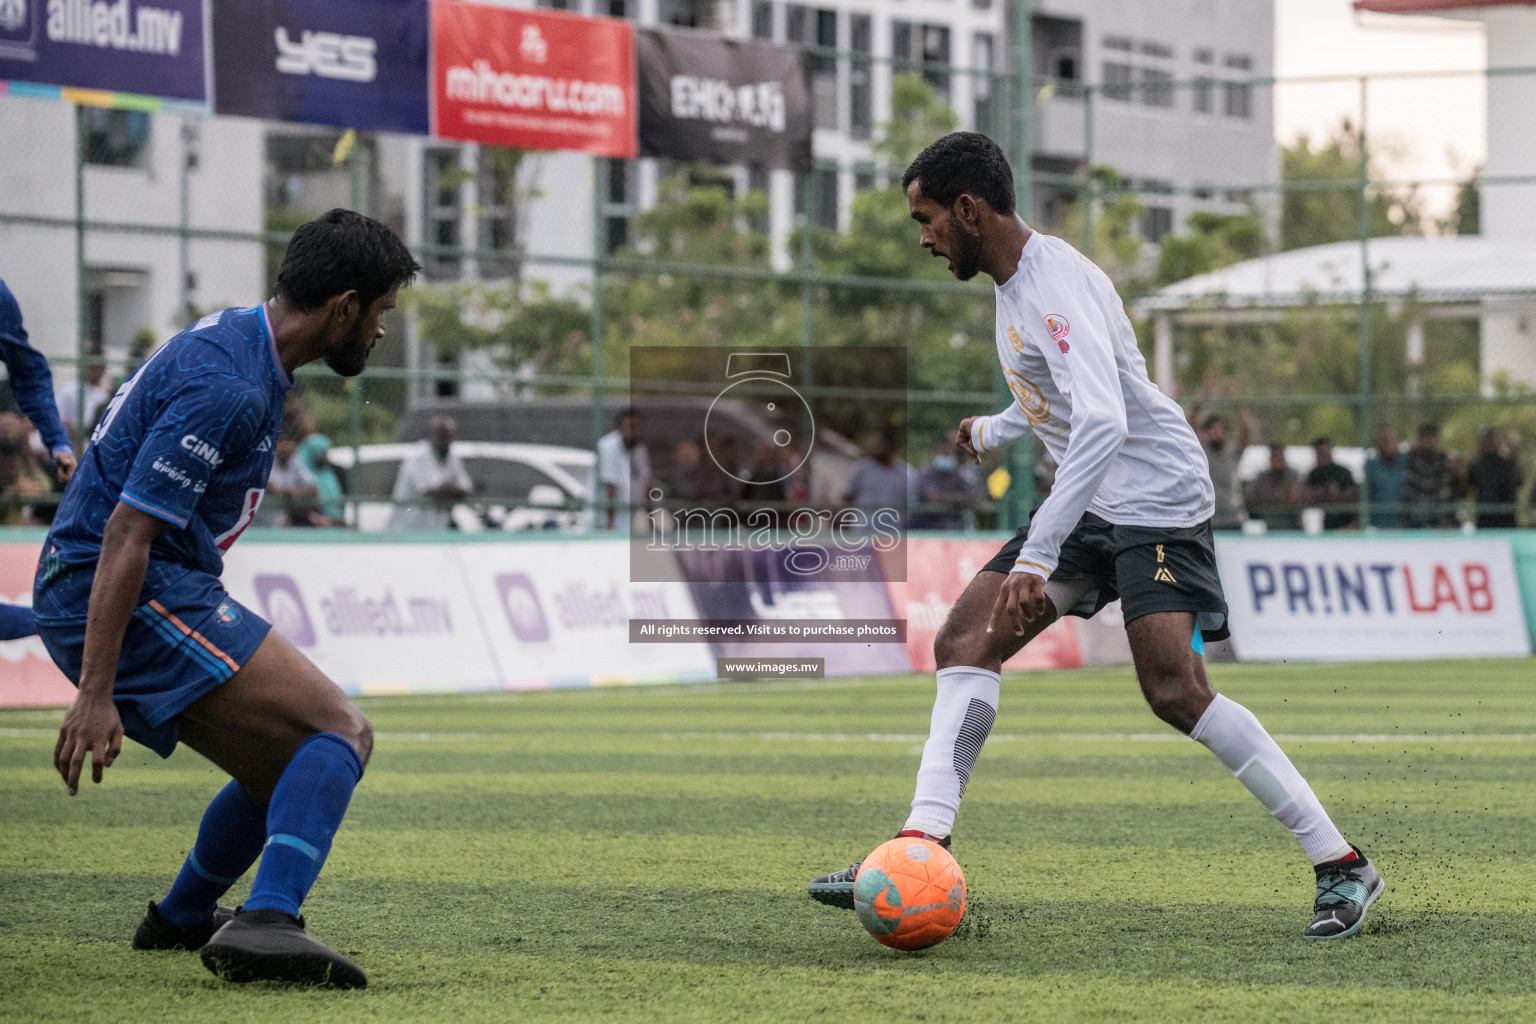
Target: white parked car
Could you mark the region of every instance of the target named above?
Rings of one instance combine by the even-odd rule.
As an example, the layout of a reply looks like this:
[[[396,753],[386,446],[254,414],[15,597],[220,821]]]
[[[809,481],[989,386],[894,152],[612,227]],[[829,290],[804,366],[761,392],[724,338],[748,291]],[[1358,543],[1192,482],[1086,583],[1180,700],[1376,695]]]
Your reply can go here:
[[[460,530],[473,533],[486,529],[583,531],[591,527],[590,495],[595,458],[591,451],[563,446],[493,442],[455,441],[452,451],[463,463],[475,487],[469,499],[454,508],[452,519]],[[354,449],[336,445],[327,456],[347,485],[347,491],[358,500],[347,507],[348,522],[363,531],[378,532],[387,529],[392,507],[390,499],[401,462],[418,447],[421,442],[362,445],[356,450],[362,466],[354,473]]]

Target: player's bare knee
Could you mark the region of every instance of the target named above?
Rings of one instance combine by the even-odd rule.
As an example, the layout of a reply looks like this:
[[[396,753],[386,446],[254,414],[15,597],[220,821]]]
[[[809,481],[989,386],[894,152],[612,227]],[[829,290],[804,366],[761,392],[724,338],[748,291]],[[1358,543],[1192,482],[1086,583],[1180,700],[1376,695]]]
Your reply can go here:
[[[1152,712],[1161,720],[1186,734],[1194,728],[1209,701],[1203,697],[1203,689],[1186,669],[1154,670],[1144,674],[1142,681],[1143,693]]]
[[[353,710],[356,723],[353,736],[349,737],[355,748],[362,763],[366,766],[370,758],[373,745],[373,732],[370,720],[358,709],[354,705]]]
[[[966,665],[979,665],[988,659],[986,651],[988,634],[974,626],[958,625],[951,619],[942,626],[934,640],[935,667],[942,668]]]

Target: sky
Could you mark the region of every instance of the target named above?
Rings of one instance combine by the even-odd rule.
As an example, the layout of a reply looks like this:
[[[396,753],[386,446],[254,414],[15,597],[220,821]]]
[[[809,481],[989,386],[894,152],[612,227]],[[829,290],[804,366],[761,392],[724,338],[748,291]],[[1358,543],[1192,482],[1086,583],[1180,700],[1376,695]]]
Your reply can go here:
[[[1275,0],[1276,77],[1423,71],[1479,71],[1486,66],[1485,38],[1480,22],[1441,18],[1367,14],[1357,16],[1348,0]],[[1486,151],[1484,82],[1479,76],[1377,81],[1367,87],[1368,143],[1393,178],[1462,177],[1483,161]],[[1359,82],[1279,85],[1275,98],[1276,137],[1285,144],[1304,132],[1315,138],[1329,134],[1345,116],[1358,119],[1360,92]],[[1436,189],[1428,196],[1436,207],[1448,201],[1450,190]]]

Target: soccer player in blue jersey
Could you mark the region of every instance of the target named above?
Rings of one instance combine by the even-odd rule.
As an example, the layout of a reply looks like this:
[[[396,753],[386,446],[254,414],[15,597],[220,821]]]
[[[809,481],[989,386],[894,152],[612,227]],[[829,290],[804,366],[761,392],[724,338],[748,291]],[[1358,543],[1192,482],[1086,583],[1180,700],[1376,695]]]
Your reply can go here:
[[[271,466],[287,393],[296,368],[321,358],[342,377],[361,374],[398,292],[421,268],[386,226],[352,211],[334,210],[295,232],[279,272],[275,297],[260,306],[211,313],[164,345],[121,387],[102,416],[45,543],[33,594],[40,635],[57,665],[79,688],[60,731],[53,759],[72,796],[77,792],[87,752],[98,784],[126,735],[166,757],[183,742],[234,777],[206,810],[195,842],[168,895],[149,906],[132,941],[137,949],[200,949],[204,966],[229,981],[278,980],[335,987],[363,987],[367,978],[353,962],[306,935],[299,908],[322,866],[371,750],[371,726],[340,689],[267,623],[229,596],[219,582],[223,555],[256,513]],[[250,896],[236,913],[215,904],[261,856]]]
[[[4,281],[0,278],[0,362],[4,363],[13,393],[20,408],[39,432],[50,453],[61,480],[67,483],[77,463],[69,438],[62,425],[54,398],[51,372],[44,356],[29,344],[19,304]],[[29,607],[0,603],[0,641],[18,639],[37,634],[35,616]]]

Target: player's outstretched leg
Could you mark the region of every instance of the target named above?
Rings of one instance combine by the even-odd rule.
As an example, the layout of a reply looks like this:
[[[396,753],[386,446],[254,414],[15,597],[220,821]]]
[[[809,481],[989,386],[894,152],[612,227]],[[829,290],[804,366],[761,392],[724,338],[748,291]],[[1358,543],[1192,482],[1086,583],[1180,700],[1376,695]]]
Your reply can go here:
[[[1183,611],[1144,615],[1127,624],[1127,631],[1142,692],[1158,717],[1207,747],[1268,810],[1291,831],[1314,866],[1317,884],[1313,920],[1303,934],[1308,939],[1342,938],[1355,934],[1363,924],[1367,911],[1384,890],[1384,882],[1374,865],[1356,848],[1346,842],[1303,777],[1250,710],[1209,688],[1202,660],[1191,648],[1194,616]]]
[[[999,704],[1001,664],[1056,619],[1054,612],[1031,624],[1024,637],[1003,636],[987,630],[1004,574],[985,570],[973,579],[953,608],[935,640],[937,690],[929,731],[918,773],[910,817],[899,834],[927,838],[949,848],[952,828],[972,767],[992,727]],[[861,861],[815,879],[808,885],[808,894],[820,903],[853,910],[854,886]]]
[[[253,803],[267,802],[262,855],[251,894],[240,911],[201,947],[200,957],[209,970],[230,981],[276,980],[340,988],[365,987],[367,978],[357,965],[307,935],[299,908],[321,869],[371,750],[371,730],[366,720],[338,688],[276,631],[272,631],[240,672],[183,712],[182,740],[232,774]]]
[[[159,904],[151,902],[132,940],[133,948],[141,950],[199,950],[218,928],[233,918],[233,911],[216,905],[218,900],[256,861],[266,840],[267,808],[251,799],[233,778],[211,802],[203,817],[197,839],[169,893]]]

